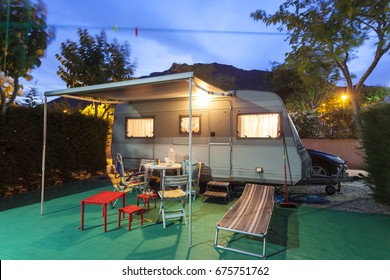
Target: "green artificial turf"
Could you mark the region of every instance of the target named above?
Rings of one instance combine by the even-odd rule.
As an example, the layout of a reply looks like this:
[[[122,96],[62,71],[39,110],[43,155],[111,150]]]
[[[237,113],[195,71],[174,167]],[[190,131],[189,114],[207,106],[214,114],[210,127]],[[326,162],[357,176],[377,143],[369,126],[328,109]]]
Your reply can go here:
[[[108,210],[108,231],[104,234],[101,205],[85,205],[85,231],[80,231],[80,201],[102,190],[111,190],[112,186],[100,184],[92,187],[78,186],[79,192],[73,192],[56,190],[56,195],[48,195],[44,215],[40,215],[40,204],[36,197],[29,203],[18,203],[17,196],[7,201],[3,200],[0,215],[0,259],[5,260],[125,260],[129,259],[148,260],[256,260],[257,258],[242,254],[214,248],[215,224],[232,205],[234,201],[225,205],[223,201],[211,200],[204,202],[199,198],[193,203],[192,226],[192,245],[189,249],[189,226],[178,220],[169,222],[166,230],[159,221],[158,207],[145,214],[146,222],[141,227],[138,214],[134,218],[131,231],[127,231],[127,219],[123,219],[121,229],[117,225],[117,207]],[[268,260],[390,260],[390,217],[386,215],[339,211],[300,206],[295,209],[280,208],[276,204],[267,241]],[[261,239],[227,232],[221,232],[219,241],[231,247],[245,250],[261,252],[262,248]],[[127,204],[131,203],[136,204],[134,192],[127,199]]]

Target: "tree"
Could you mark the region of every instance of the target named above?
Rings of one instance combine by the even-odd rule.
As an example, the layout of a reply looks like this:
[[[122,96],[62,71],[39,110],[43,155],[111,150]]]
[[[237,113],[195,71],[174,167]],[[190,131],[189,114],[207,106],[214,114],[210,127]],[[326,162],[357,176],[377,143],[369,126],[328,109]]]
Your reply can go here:
[[[37,81],[35,81],[34,85],[30,87],[30,89],[26,92],[23,95],[23,105],[27,107],[34,107],[38,105],[43,103],[42,96],[37,87]]]
[[[5,115],[7,108],[14,104],[17,95],[21,93],[21,86],[18,79],[22,77],[28,80],[32,80],[31,70],[41,65],[41,59],[45,54],[48,45],[54,37],[54,31],[46,25],[46,16],[47,12],[44,3],[40,0],[33,6],[29,0],[16,0],[12,1],[0,0],[0,42],[1,46],[0,51],[0,71],[5,73],[5,77],[10,77],[13,81],[13,88],[12,92],[3,91],[3,85],[0,90],[1,99],[0,102],[0,114]]]
[[[255,19],[263,21],[267,25],[282,24],[277,28],[281,31],[287,29],[289,42],[293,50],[286,54],[287,59],[295,61],[298,69],[304,69],[309,62],[308,58],[315,54],[323,57],[325,61],[333,62],[335,68],[339,69],[347,85],[347,93],[353,105],[355,122],[359,132],[363,128],[359,114],[360,110],[359,97],[364,83],[375,68],[383,55],[390,50],[390,13],[389,0],[301,0],[287,0],[280,6],[278,11],[272,15],[266,14],[265,10],[258,10],[250,15]],[[375,42],[375,51],[371,62],[354,86],[353,82],[354,74],[350,72],[349,65],[350,61],[356,58],[356,53],[362,45],[371,41]]]
[[[86,29],[78,29],[79,43],[68,40],[61,44],[61,55],[56,53],[56,57],[61,64],[57,73],[67,86],[71,88],[119,81],[131,79],[135,67],[131,62],[129,58],[130,52],[128,44],[120,45],[115,39],[113,43],[108,43],[104,30],[98,35],[94,37],[90,35]]]
[[[285,96],[285,100],[286,106],[290,112],[298,113],[315,111],[319,107],[320,107],[323,101],[335,88],[335,82],[338,78],[338,72],[333,70],[330,64],[325,62],[319,57],[310,59],[317,62],[316,63],[312,63],[306,67],[305,71],[300,71],[295,67],[295,63],[291,62],[287,62],[283,64],[274,63],[271,74],[270,73],[273,90],[282,96]]]
[[[56,57],[62,65],[57,72],[61,79],[66,83],[67,87],[78,87],[106,83],[114,82],[131,79],[135,66],[131,62],[129,58],[130,54],[130,49],[127,41],[124,45],[120,45],[115,39],[113,43],[108,43],[104,30],[98,35],[94,37],[90,35],[86,29],[78,29],[79,43],[68,40],[61,44],[61,55],[56,54]],[[94,103],[94,115],[98,117],[99,113],[99,106]],[[110,104],[107,111],[113,109]]]

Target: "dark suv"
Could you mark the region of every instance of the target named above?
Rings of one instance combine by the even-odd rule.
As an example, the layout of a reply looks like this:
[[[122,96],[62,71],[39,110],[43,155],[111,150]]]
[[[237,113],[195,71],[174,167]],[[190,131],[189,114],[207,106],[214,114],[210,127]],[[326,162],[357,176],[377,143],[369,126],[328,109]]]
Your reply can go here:
[[[319,151],[310,149],[306,149],[308,152],[312,160],[312,174],[315,175],[323,175],[325,176],[336,175],[339,169],[342,165],[343,164],[345,164],[345,161],[339,157],[331,154]]]

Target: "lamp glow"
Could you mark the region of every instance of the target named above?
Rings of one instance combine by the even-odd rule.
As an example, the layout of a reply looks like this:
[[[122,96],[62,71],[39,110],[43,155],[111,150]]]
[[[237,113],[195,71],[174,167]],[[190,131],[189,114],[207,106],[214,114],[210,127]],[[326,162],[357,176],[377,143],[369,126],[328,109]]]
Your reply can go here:
[[[341,97],[342,101],[342,106],[344,110],[345,104],[345,100],[347,99],[347,95],[345,94],[344,93]]]
[[[208,106],[210,102],[211,96],[205,92],[204,91],[200,91],[197,97],[196,102],[199,107],[208,107]]]

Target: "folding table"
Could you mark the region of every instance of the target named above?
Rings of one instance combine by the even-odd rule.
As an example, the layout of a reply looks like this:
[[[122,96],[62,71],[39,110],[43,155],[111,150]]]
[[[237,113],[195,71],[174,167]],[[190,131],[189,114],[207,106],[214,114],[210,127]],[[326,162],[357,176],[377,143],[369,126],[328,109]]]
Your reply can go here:
[[[107,230],[107,205],[113,201],[122,198],[122,202],[123,206],[121,207],[125,207],[126,199],[126,193],[124,192],[103,191],[99,193],[87,198],[83,200],[81,200],[81,230],[84,230],[84,210],[85,204],[95,204],[102,205],[103,210],[104,226],[104,232],[108,231]]]

